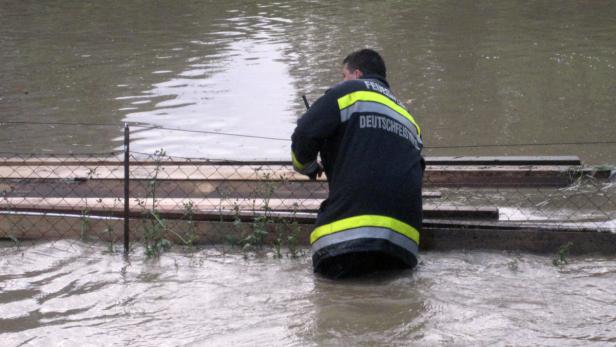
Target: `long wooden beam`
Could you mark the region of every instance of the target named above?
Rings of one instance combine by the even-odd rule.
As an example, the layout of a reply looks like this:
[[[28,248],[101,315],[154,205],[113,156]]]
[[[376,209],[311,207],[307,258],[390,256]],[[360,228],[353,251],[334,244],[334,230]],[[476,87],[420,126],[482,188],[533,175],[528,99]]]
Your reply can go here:
[[[530,166],[430,166],[426,169],[424,177],[424,186],[429,187],[445,186],[450,187],[473,186],[505,187],[540,186],[562,187],[570,184],[583,175],[601,179],[609,178],[610,170],[606,168],[599,169],[563,166]],[[131,181],[141,180],[149,182],[155,179],[157,182],[166,181],[208,182],[230,181],[251,183],[260,182],[272,182],[312,184],[307,177],[294,172],[290,166],[261,166],[255,165],[245,166],[155,165],[146,165],[142,166],[132,165],[131,170]],[[123,180],[123,168],[119,166],[87,166],[46,165],[42,166],[0,166],[0,179],[39,180],[63,180],[69,183],[78,183],[91,180]],[[323,177],[318,182],[325,182]]]
[[[496,165],[501,166],[516,165],[580,166],[582,163],[578,156],[567,156],[431,156],[425,157],[426,165],[469,165],[473,166],[482,165]],[[68,157],[58,156],[36,156],[28,154],[5,157],[0,157],[0,166],[26,165],[31,166],[58,165],[77,166],[85,164],[99,166],[113,166],[122,164],[121,157],[72,156]],[[233,161],[186,159],[162,158],[161,163],[165,165],[268,165],[291,166],[291,161]],[[142,160],[138,159],[132,160],[130,164],[139,166],[151,164],[154,158],[148,160]]]
[[[266,188],[271,190],[271,196],[275,198],[304,198],[325,199],[328,194],[327,182],[321,181],[286,182],[278,181],[239,181],[217,180],[156,180],[156,195],[161,198],[216,198],[255,197]],[[120,179],[103,180],[99,179],[87,179],[83,180],[48,178],[22,179],[16,178],[0,178],[0,192],[4,192],[11,197],[108,197],[122,197],[124,190],[124,181]],[[152,188],[149,180],[131,180],[130,195],[144,197],[152,194]],[[422,194],[424,199],[433,199],[442,197],[441,192],[424,190]]]
[[[308,222],[313,223],[320,205],[321,201],[317,199],[223,199],[217,198],[196,200],[176,198],[156,199],[137,199],[129,201],[130,217],[141,217],[154,211],[163,218],[205,220],[232,220],[236,218],[251,217],[255,215],[265,215],[283,218],[307,218]],[[29,198],[10,198],[0,199],[0,211],[73,214],[88,216],[124,216],[123,199],[103,198]],[[456,206],[448,204],[441,204],[435,205],[425,204],[423,210],[424,218],[473,219],[486,219],[497,220],[499,216],[498,209],[494,207],[478,206]]]
[[[611,232],[585,231],[557,228],[518,227],[477,224],[470,223],[457,225],[451,221],[443,225],[427,220],[421,233],[420,248],[424,250],[481,249],[505,250],[555,254],[561,246],[571,243],[570,252],[574,254],[602,253],[612,255],[616,254],[616,233]],[[107,242],[120,248],[122,241],[122,223],[121,219],[42,214],[20,215],[0,215],[0,240],[18,240],[22,242],[45,240],[68,239],[80,239],[84,241]],[[252,223],[244,223],[210,221],[166,220],[164,237],[179,243],[190,239],[194,244],[218,245],[218,247],[229,247],[228,243],[242,240],[252,232]],[[295,236],[298,246],[305,247],[309,245],[309,234],[312,229],[311,224],[301,224],[285,225],[281,228],[274,225],[267,225],[269,232],[265,239],[266,244],[270,244],[277,237]],[[144,230],[149,226],[140,219],[130,219],[131,241],[144,242]]]

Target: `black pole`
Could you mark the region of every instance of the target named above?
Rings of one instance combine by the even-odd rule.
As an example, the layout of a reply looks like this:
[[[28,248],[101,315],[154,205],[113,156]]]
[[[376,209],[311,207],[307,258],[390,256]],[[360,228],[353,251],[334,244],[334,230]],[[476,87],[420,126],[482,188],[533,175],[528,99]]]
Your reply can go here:
[[[302,95],[302,98],[304,102],[306,109],[309,109],[310,107],[309,103],[306,96],[304,95]]]
[[[129,141],[130,141],[128,124],[125,123],[124,128],[124,250],[126,256],[129,252],[129,188],[129,177]]]

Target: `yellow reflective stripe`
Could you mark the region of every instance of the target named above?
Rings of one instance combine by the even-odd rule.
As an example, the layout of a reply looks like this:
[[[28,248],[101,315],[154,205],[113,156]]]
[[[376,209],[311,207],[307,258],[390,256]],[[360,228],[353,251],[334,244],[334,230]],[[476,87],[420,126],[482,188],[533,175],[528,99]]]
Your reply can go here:
[[[337,232],[360,227],[381,227],[390,229],[403,235],[409,238],[419,245],[419,232],[414,227],[394,218],[385,216],[375,215],[360,215],[335,221],[335,222],[317,227],[310,235],[310,243],[312,244],[320,238]]]
[[[295,155],[293,151],[291,151],[291,154],[293,166],[299,170],[303,170],[305,166],[301,163],[299,162]]]
[[[371,91],[357,91],[345,95],[337,100],[340,111],[350,106],[359,101],[363,101],[374,102],[382,104],[392,109],[402,115],[414,124],[417,129],[418,135],[421,136],[421,131],[419,126],[414,119],[410,113],[405,109],[387,97],[379,93]]]

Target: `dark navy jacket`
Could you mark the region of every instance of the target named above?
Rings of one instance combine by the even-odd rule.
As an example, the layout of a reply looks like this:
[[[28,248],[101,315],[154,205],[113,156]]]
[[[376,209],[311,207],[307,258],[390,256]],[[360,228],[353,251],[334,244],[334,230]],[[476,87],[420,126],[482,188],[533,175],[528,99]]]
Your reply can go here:
[[[322,204],[311,239],[315,269],[323,258],[354,252],[379,251],[393,253],[410,266],[415,266],[422,218],[421,188],[423,171],[421,153],[422,145],[420,128],[414,119],[390,91],[387,81],[381,77],[368,75],[361,79],[339,83],[319,98],[299,120],[292,136],[292,154],[294,166],[297,171],[309,175],[317,169],[317,155],[320,154],[329,187],[329,196]]]

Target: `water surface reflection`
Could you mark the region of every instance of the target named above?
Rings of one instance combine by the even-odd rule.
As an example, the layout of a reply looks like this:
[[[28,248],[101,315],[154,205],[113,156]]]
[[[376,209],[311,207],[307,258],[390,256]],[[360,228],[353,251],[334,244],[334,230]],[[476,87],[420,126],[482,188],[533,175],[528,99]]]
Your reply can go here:
[[[313,276],[308,255],[297,259],[275,259],[271,256],[246,259],[240,253],[209,249],[189,253],[169,252],[156,261],[144,259],[138,249],[127,263],[121,256],[107,253],[106,247],[67,242],[55,242],[21,249],[3,248],[0,271],[0,339],[4,346],[56,344],[83,345],[104,337],[107,345],[239,345],[395,345],[484,345],[488,344],[561,346],[566,345],[602,346],[615,343],[616,302],[611,288],[616,278],[616,259],[601,257],[573,257],[568,267],[553,267],[550,257],[507,253],[467,252],[423,252],[417,271],[372,276],[358,280],[336,282]]]
[[[194,131],[226,132],[269,137],[288,136],[292,130],[295,118],[283,119],[281,115],[290,113],[293,106],[293,88],[286,64],[281,61],[286,45],[269,42],[269,38],[265,33],[252,40],[244,39],[230,44],[225,50],[225,54],[214,60],[208,56],[208,63],[200,62],[206,58],[196,57],[190,59],[194,63],[167,81],[154,84],[152,89],[133,97],[120,97],[132,105],[149,104],[141,107],[140,111],[127,114],[125,121],[169,128],[188,129]],[[187,133],[155,129],[140,133],[135,149],[145,151],[158,147],[172,153],[211,158],[227,158],[248,159],[255,158],[256,153],[261,153],[262,158],[280,158],[287,155],[289,143],[271,140],[267,146],[263,146],[264,141],[247,138],[199,134],[190,136],[191,149],[185,150]]]
[[[152,2],[140,1],[103,3],[69,0],[61,2],[2,1],[0,5],[0,72],[4,78],[0,88],[0,113],[4,119],[109,123],[119,125],[113,128],[30,126],[0,126],[0,137],[7,151],[98,151],[119,148],[122,121],[139,122],[151,128],[135,133],[135,149],[151,152],[162,147],[173,155],[288,159],[288,142],[163,131],[153,126],[241,133],[287,138],[303,108],[300,95],[305,92],[312,101],[339,78],[340,59],[358,47],[369,46],[380,50],[388,62],[391,86],[423,126],[428,155],[579,155],[587,163],[616,163],[614,134],[613,113],[616,108],[616,41],[612,40],[616,7],[609,1],[526,2],[424,1],[389,1],[386,5],[371,1],[316,1],[264,2],[248,1]],[[581,142],[604,142],[593,145],[574,145]],[[562,142],[570,145],[542,145]]]

